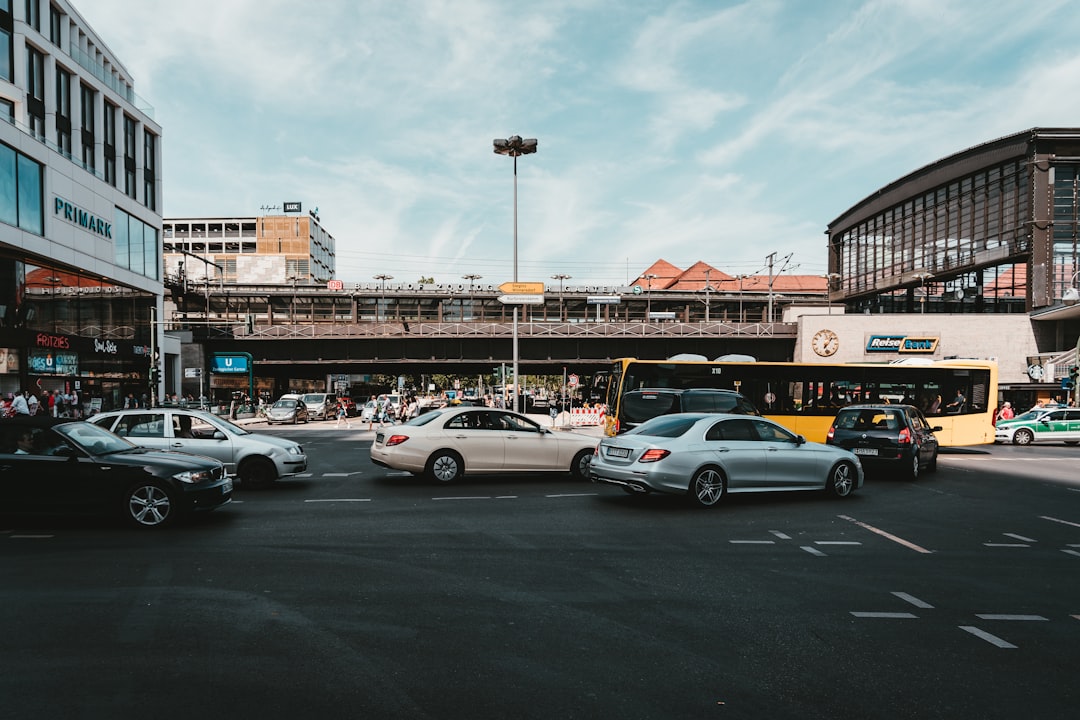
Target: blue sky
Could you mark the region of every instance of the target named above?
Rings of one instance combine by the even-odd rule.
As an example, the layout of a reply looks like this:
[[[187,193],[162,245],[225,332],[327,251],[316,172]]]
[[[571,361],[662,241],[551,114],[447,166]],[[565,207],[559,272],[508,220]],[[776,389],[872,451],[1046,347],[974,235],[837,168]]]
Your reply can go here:
[[[76,8],[119,57],[163,127],[165,217],[258,215],[260,206],[298,200],[318,213],[337,243],[337,275],[346,282],[366,282],[381,272],[408,283],[427,275],[448,283],[472,272],[499,283],[513,278],[513,160],[493,154],[492,139],[518,135],[539,139],[538,154],[519,158],[519,280],[540,281],[565,272],[575,283],[624,284],[660,258],[685,269],[700,259],[729,274],[762,272],[769,254],[791,255],[789,273],[825,274],[827,224],[876,189],[926,164],[960,150],[1029,128],[1080,126],[1080,10],[1067,0],[714,0],[548,0],[536,4],[501,0],[184,0],[82,0]]]

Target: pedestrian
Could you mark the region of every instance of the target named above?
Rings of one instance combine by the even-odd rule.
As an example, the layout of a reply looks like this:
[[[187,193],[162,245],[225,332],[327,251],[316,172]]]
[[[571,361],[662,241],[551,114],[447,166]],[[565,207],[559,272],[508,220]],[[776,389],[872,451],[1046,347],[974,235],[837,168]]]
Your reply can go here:
[[[336,427],[340,427],[343,420],[347,428],[351,428],[351,424],[346,411],[345,403],[339,399],[337,403]]]
[[[23,415],[31,415],[27,398],[29,391],[22,391],[15,394],[12,403],[14,414]]]
[[[1001,410],[999,414],[999,419],[1006,420],[1014,418],[1015,415],[1010,402],[1004,402]]]
[[[37,415],[41,408],[38,398],[30,391],[26,391],[27,395],[26,401],[28,406],[29,415]]]

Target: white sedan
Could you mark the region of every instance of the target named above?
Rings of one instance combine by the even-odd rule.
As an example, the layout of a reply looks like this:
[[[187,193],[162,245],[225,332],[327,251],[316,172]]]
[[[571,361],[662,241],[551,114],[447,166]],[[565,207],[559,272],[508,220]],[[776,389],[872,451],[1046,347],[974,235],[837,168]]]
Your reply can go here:
[[[444,408],[423,414],[403,424],[379,430],[370,451],[372,462],[383,467],[427,475],[439,482],[448,483],[466,474],[495,474],[553,472],[569,472],[575,479],[585,480],[588,476],[588,467],[597,442],[596,438],[568,431],[553,432],[525,416],[510,411],[468,406]]]

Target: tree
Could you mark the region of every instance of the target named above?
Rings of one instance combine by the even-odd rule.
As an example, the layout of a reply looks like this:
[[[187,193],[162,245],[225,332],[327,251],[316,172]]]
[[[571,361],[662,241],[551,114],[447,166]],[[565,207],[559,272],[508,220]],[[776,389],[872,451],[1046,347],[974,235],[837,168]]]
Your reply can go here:
[[[421,285],[428,284],[432,284],[435,282],[433,277],[422,277],[416,282]]]

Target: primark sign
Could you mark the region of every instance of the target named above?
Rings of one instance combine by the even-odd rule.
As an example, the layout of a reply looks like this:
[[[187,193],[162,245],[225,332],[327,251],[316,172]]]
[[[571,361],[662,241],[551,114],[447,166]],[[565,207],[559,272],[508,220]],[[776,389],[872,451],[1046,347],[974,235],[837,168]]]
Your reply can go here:
[[[54,215],[70,223],[107,239],[112,239],[112,223],[87,211],[59,196],[54,197]]]
[[[899,335],[870,335],[864,348],[866,353],[905,353],[932,354],[938,349],[939,337],[922,337]]]

